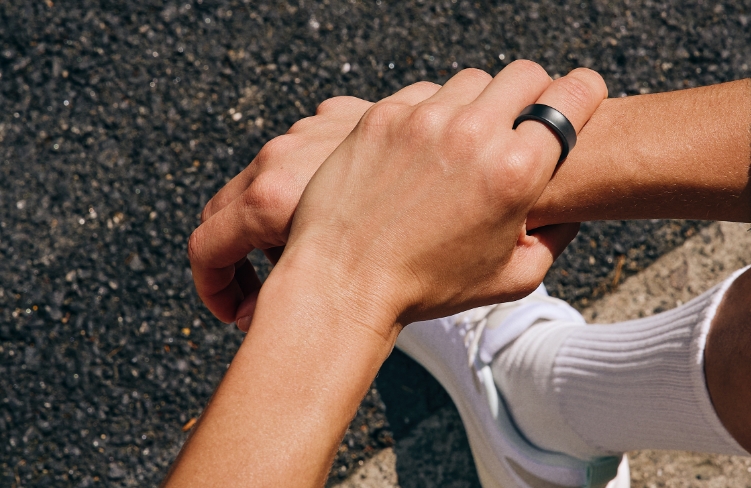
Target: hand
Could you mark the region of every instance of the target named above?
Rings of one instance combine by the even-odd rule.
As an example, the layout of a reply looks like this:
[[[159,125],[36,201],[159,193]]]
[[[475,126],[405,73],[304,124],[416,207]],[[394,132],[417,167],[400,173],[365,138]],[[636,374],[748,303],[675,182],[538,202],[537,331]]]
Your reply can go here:
[[[525,218],[554,172],[561,148],[557,139],[542,123],[524,122],[514,132],[512,122],[525,106],[535,102],[550,105],[564,113],[579,132],[608,92],[600,76],[589,70],[579,69],[553,82],[539,65],[529,62],[514,62],[493,78],[478,70],[463,70],[427,100],[407,88],[369,108],[355,129],[317,171],[304,192],[294,218],[287,247],[276,269],[294,270],[300,280],[316,279],[335,293],[378,323],[390,323],[384,314],[401,323],[444,315],[482,304],[518,299],[538,286],[552,262],[576,234],[577,225],[551,226],[526,235]]]
[[[516,62],[494,78],[475,70],[463,71],[427,98],[411,87],[370,108],[355,128],[315,173],[295,210],[285,251],[261,290],[248,339],[244,341],[192,437],[186,444],[167,483],[171,486],[238,485],[321,485],[342,435],[381,365],[393,347],[399,324],[502,298],[513,298],[532,290],[554,258],[576,232],[575,226],[542,229],[532,237],[525,234],[525,216],[555,169],[561,146],[544,125],[528,121],[512,132],[512,122],[525,105],[538,101],[558,107],[579,130],[605,95],[603,80],[590,71],[578,71],[553,83],[537,64]],[[238,258],[219,254],[215,261],[198,261],[216,269],[232,266]],[[225,230],[218,226],[201,238],[209,241]]]
[[[318,108],[316,115],[296,122],[286,134],[273,139],[266,144],[247,168],[234,178],[207,203],[202,214],[202,224],[193,234],[189,242],[189,253],[195,284],[199,295],[208,308],[222,321],[231,322],[237,318],[252,315],[261,284],[246,255],[255,248],[264,250],[272,261],[279,259],[276,249],[286,243],[291,220],[300,197],[309,180],[323,162],[351,131],[372,103],[352,97],[336,97],[323,102]]]

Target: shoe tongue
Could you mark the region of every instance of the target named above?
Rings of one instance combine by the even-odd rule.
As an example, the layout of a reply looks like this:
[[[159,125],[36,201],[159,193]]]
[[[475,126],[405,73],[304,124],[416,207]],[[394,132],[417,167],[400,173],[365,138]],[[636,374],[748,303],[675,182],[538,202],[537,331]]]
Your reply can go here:
[[[479,348],[479,357],[482,362],[489,364],[497,353],[530,327],[539,322],[555,320],[564,320],[576,323],[584,323],[584,320],[578,312],[563,301],[551,298],[545,295],[533,294],[519,302],[515,302],[501,305],[488,314],[487,322]]]
[[[505,305],[510,305],[508,306],[501,306],[492,311],[487,317],[488,322],[486,326],[486,333],[490,333],[494,330],[501,328],[504,324],[509,316],[514,315],[519,308],[526,306],[516,303],[518,302],[512,302]]]
[[[537,304],[549,304],[553,300],[546,293],[542,295],[537,290],[522,300],[499,305],[487,315],[488,322],[486,326],[486,330],[490,331],[499,327],[503,324],[510,315],[514,315],[522,307],[526,308],[528,305]]]
[[[495,305],[487,308],[491,310],[486,316],[488,322],[486,326],[487,329],[494,329],[501,325],[506,319],[510,315],[522,305],[528,303],[536,303],[551,300],[544,285],[540,283],[539,287],[526,297],[519,300]]]

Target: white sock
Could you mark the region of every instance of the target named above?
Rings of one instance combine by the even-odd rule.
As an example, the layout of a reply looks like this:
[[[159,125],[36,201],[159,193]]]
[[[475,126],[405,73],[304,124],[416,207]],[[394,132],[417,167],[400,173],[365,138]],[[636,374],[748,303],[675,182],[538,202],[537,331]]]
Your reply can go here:
[[[710,324],[723,295],[734,279],[745,270],[739,270],[729,279],[692,301],[676,309],[647,318],[607,325],[584,325],[555,321],[539,323],[531,327],[495,357],[492,364],[493,376],[520,430],[530,442],[546,450],[562,452],[583,459],[641,449],[665,449],[745,455],[746,451],[734,440],[722,425],[711,403],[704,376],[704,348]]]

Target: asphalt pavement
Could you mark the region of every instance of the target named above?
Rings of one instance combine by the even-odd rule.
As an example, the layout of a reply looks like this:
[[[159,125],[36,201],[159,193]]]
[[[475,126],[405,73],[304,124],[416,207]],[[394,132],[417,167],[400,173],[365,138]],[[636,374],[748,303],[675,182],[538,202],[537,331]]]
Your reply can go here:
[[[239,345],[243,335],[211,317],[193,291],[185,244],[207,199],[247,164],[263,144],[332,96],[345,94],[376,100],[418,79],[441,83],[466,66],[496,72],[516,58],[538,60],[554,77],[582,64],[602,72],[612,97],[664,91],[745,78],[751,74],[751,1],[653,0],[538,2],[300,0],[291,2],[202,0],[125,2],[76,0],[0,1],[0,254],[0,486],[154,486],[161,480]],[[589,222],[545,280],[551,291],[580,307],[610,292],[622,279],[642,269],[703,226],[698,221]],[[415,365],[397,354],[388,360],[343,442],[332,471],[332,482],[345,478],[364,459],[404,437],[415,424],[447,405],[447,395]],[[256,255],[255,263],[268,273],[269,265]]]

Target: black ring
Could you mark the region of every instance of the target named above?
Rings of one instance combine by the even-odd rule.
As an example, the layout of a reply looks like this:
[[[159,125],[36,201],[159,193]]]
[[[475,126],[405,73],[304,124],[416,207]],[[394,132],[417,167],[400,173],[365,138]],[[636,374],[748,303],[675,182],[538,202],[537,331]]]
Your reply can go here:
[[[577,139],[576,131],[568,119],[559,111],[552,107],[542,104],[533,104],[526,107],[515,120],[512,129],[516,129],[518,125],[525,121],[530,120],[541,122],[556,134],[562,147],[561,154],[558,163],[562,162],[568,155],[571,149],[575,146]]]

